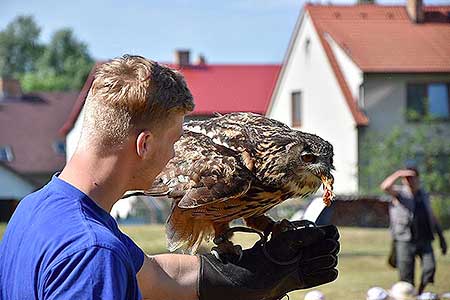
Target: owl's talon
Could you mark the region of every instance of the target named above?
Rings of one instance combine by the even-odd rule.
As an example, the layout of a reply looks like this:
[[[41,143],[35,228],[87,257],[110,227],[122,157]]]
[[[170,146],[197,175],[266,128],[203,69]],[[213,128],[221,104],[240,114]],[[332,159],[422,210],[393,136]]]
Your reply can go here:
[[[242,246],[238,245],[233,245],[233,243],[229,241],[225,242],[221,243],[211,249],[211,252],[218,258],[222,259],[225,257],[233,256],[238,261],[240,260],[243,254]]]
[[[275,236],[283,232],[296,229],[296,227],[293,223],[286,219],[284,219],[282,220],[277,222],[272,226],[271,231],[272,235]]]

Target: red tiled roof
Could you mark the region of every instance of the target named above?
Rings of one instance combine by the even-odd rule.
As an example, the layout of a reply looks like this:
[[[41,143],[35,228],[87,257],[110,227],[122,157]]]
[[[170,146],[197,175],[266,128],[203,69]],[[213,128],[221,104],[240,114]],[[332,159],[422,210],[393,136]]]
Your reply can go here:
[[[425,21],[419,24],[413,23],[410,19],[404,6],[360,5],[343,6],[306,4],[305,9],[310,15],[333,71],[357,125],[362,126],[367,125],[369,121],[367,117],[359,108],[351,92],[330,46],[325,37],[327,33],[349,56],[363,72],[382,72],[386,73],[403,72],[450,72],[450,25],[448,17],[450,6],[424,6]]]
[[[450,6],[424,6],[425,19],[423,23],[417,24],[411,21],[404,6],[362,5],[343,6],[325,5],[317,5],[307,4],[306,9],[312,18],[316,28],[322,37],[327,32],[364,72],[450,72],[450,23],[448,15],[450,11]]]
[[[230,65],[208,64],[200,66],[193,65],[179,69],[184,75],[189,88],[194,96],[195,109],[192,115],[211,115],[216,112],[225,113],[240,111],[249,111],[265,115],[281,66],[279,65]],[[87,80],[68,119],[60,130],[61,134],[67,134],[74,125],[83,106],[86,97],[93,80],[95,71],[92,71]],[[176,65],[169,64],[170,67],[178,69]]]
[[[58,140],[63,140],[63,137],[59,135],[58,131],[68,116],[75,102],[78,92],[56,92],[48,93],[41,92],[34,93],[21,100],[13,99],[3,99],[0,103],[0,146],[10,146],[13,152],[14,160],[10,162],[4,162],[4,164],[22,174],[39,173],[51,173],[62,169],[65,163],[65,155],[57,154],[53,148],[53,143]]]

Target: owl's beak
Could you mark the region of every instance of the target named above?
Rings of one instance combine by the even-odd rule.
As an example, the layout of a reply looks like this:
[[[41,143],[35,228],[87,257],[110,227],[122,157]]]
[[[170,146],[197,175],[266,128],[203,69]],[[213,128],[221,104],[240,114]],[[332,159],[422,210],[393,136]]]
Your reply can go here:
[[[323,201],[326,206],[330,206],[331,204],[331,202],[335,196],[334,192],[333,191],[334,177],[330,174],[332,173],[328,173],[326,174],[322,174],[321,177],[320,177],[323,184],[324,193],[323,196]]]

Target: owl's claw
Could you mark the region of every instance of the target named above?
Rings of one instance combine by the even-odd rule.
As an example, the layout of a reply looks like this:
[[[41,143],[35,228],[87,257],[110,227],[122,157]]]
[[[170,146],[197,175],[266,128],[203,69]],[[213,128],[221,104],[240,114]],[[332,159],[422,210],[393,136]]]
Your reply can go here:
[[[211,251],[216,257],[217,258],[222,260],[225,257],[231,255],[235,257],[237,257],[237,261],[239,261],[243,255],[243,251],[241,246],[239,245],[235,245],[230,241],[227,241],[220,243],[216,246],[211,249]]]
[[[274,224],[273,225],[271,229],[272,236],[275,236],[283,232],[290,230],[294,230],[297,228],[294,223],[293,223],[286,219],[282,219],[284,220],[279,221]]]

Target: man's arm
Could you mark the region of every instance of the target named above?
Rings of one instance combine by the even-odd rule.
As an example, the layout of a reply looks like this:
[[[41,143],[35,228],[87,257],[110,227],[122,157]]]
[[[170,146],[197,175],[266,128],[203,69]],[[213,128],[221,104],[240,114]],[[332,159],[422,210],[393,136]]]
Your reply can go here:
[[[219,258],[212,254],[196,256],[173,254],[167,254],[145,257],[143,265],[137,276],[141,293],[145,299],[184,300],[220,300],[224,299],[245,300],[258,300],[263,298],[269,300],[279,299],[288,292],[293,290],[309,288],[336,280],[338,273],[336,268],[339,249],[339,234],[336,227],[331,225],[322,227],[299,221],[295,228],[279,233],[268,241],[261,236],[261,240],[257,241],[252,248],[243,250],[242,256],[224,255]]]
[[[174,254],[162,254],[153,256],[145,256],[143,265],[137,275],[139,285],[143,299],[150,299],[155,300],[159,299],[170,300],[194,300],[198,299],[198,281],[200,269],[200,262],[197,256]]]
[[[415,172],[411,170],[397,170],[386,178],[380,185],[380,188],[385,192],[393,196],[393,197],[397,197],[397,193],[393,188],[395,181],[401,177],[416,176]]]

